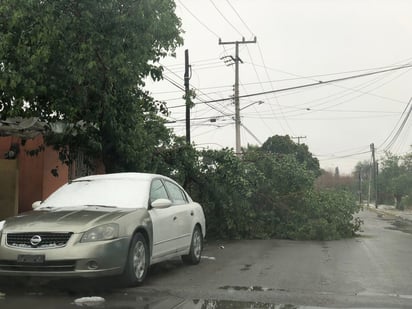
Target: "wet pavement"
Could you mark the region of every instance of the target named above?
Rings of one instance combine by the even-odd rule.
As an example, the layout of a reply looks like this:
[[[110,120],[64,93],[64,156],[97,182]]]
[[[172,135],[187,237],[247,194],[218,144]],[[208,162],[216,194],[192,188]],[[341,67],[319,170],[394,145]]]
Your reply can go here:
[[[375,212],[379,214],[383,217],[385,216],[390,217],[392,216],[401,219],[407,220],[412,222],[412,209],[398,210],[397,210],[395,206],[389,205],[378,205],[377,207],[374,205],[370,204],[364,206],[365,208]]]
[[[206,244],[201,264],[194,266],[186,266],[178,259],[153,266],[143,287],[125,288],[116,285],[116,278],[93,280],[57,281],[40,280],[31,278],[14,279],[0,278],[0,309],[17,308],[62,308],[167,309],[171,308],[190,309],[274,308],[278,309],[335,308],[412,308],[412,286],[409,281],[412,276],[412,267],[410,261],[412,254],[412,222],[394,213],[390,213],[391,209],[381,209],[367,209],[360,214],[365,223],[362,233],[357,238],[332,241],[249,240],[241,241],[210,241]]]
[[[40,308],[49,309],[102,308],[125,309],[216,309],[289,309],[321,308],[317,307],[300,306],[289,304],[283,304],[267,303],[256,301],[242,301],[219,299],[187,299],[167,293],[145,288],[140,288],[139,291],[115,290],[101,290],[97,289],[93,292],[83,292],[79,289],[75,292],[68,293],[51,287],[31,288],[32,292],[23,291],[22,289],[15,289],[6,293],[0,292],[0,308],[5,309]],[[244,287],[233,287],[236,290],[252,291],[253,289],[244,289]],[[256,287],[256,291],[264,291],[264,289]],[[222,288],[230,291],[232,287],[224,287]]]

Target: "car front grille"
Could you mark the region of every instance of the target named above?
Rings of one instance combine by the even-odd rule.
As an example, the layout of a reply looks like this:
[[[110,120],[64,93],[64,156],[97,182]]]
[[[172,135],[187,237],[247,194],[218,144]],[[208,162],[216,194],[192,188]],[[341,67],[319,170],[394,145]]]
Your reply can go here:
[[[7,234],[6,242],[8,246],[20,248],[37,249],[43,249],[63,247],[65,246],[73,233],[52,233],[42,232],[36,233],[33,232],[29,233],[13,233]]]
[[[38,272],[58,272],[75,271],[76,261],[72,260],[52,261],[46,261],[42,264],[28,263],[29,264],[20,263],[16,261],[0,260],[0,271],[19,271],[26,272],[24,271]]]

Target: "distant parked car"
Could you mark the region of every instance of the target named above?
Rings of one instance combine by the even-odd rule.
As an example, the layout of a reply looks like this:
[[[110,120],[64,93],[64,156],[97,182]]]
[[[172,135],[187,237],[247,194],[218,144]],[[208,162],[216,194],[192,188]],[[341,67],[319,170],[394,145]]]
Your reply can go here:
[[[15,276],[94,277],[98,276],[121,275],[127,285],[137,285],[143,282],[147,274],[149,265],[179,256],[187,263],[196,264],[200,262],[205,232],[205,217],[201,206],[193,201],[181,186],[169,178],[160,175],[139,173],[120,173],[84,177],[68,182],[43,202],[34,202],[32,211],[9,218],[0,223],[0,275]]]

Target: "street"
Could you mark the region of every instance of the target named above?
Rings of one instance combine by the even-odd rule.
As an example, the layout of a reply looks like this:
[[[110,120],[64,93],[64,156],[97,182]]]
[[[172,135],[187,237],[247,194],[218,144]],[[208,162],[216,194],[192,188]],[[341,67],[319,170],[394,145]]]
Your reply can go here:
[[[206,243],[201,263],[196,266],[187,266],[177,260],[153,266],[143,286],[127,289],[116,287],[114,279],[102,280],[83,280],[69,283],[40,281],[34,279],[26,280],[1,280],[0,291],[0,308],[75,308],[79,306],[95,306],[99,308],[185,308],[282,308],[281,304],[288,308],[407,308],[412,307],[412,234],[412,223],[377,213],[370,210],[366,210],[360,214],[364,221],[364,230],[359,237],[344,240],[330,241],[251,240],[241,241],[211,241]]]

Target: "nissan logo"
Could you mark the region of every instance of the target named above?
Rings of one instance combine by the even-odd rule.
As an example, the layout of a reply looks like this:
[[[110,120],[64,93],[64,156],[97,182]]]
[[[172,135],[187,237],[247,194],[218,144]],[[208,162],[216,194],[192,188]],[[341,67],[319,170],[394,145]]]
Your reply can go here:
[[[34,235],[30,240],[30,242],[32,246],[36,246],[39,245],[42,240],[40,236],[38,235]]]

